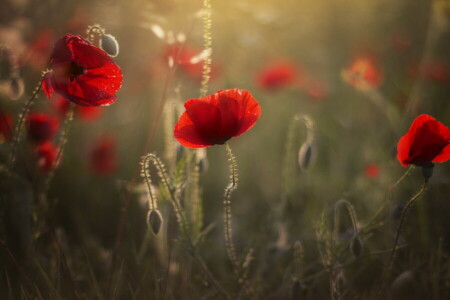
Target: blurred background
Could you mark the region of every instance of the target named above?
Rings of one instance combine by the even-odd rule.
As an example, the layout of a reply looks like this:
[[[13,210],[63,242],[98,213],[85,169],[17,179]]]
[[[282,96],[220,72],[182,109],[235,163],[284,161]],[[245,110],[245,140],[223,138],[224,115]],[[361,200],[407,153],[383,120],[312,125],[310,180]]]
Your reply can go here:
[[[384,250],[392,246],[396,222],[404,204],[419,188],[423,180],[417,168],[393,192],[386,189],[407,171],[396,159],[396,145],[416,116],[425,112],[445,124],[450,124],[450,69],[449,44],[450,0],[368,0],[364,1],[242,0],[238,1],[212,1],[212,68],[208,94],[220,89],[241,88],[251,91],[262,107],[262,116],[250,131],[230,141],[239,169],[239,187],[232,197],[232,219],[237,251],[242,254],[252,246],[254,253],[250,275],[262,299],[286,299],[291,297],[293,243],[302,240],[305,260],[304,272],[314,274],[322,269],[316,243],[321,216],[331,215],[335,202],[343,198],[352,203],[362,226],[383,204],[388,203],[377,228],[364,236],[364,254]],[[54,42],[68,33],[86,36],[88,25],[99,24],[119,42],[120,54],[113,59],[123,71],[124,81],[116,102],[108,107],[76,108],[63,158],[46,196],[41,196],[45,171],[39,169],[26,138],[19,148],[17,174],[12,191],[2,193],[14,204],[2,204],[2,247],[0,261],[7,271],[0,272],[1,296],[30,300],[37,286],[44,298],[110,299],[111,273],[118,278],[114,297],[120,299],[206,299],[215,297],[211,287],[183,265],[188,256],[177,241],[176,223],[168,200],[161,196],[161,210],[165,220],[167,249],[162,262],[156,246],[142,247],[148,241],[146,220],[147,198],[139,173],[141,156],[149,152],[155,152],[174,173],[170,158],[191,153],[170,140],[174,114],[181,115],[183,101],[199,97],[204,59],[209,55],[203,49],[203,18],[205,14],[202,1],[170,0],[136,1],[61,1],[3,0],[0,4],[0,122],[10,129],[39,80],[42,71],[47,69]],[[449,296],[448,254],[450,240],[449,167],[446,163],[436,165],[428,191],[411,214],[401,242],[413,246],[403,253],[393,272],[396,276],[411,271],[410,281],[419,282],[404,299],[419,299],[433,290],[433,300]],[[215,146],[207,149],[199,179],[203,209],[202,229],[212,225],[199,250],[211,269],[231,291],[234,287],[224,245],[222,196],[229,177],[225,147]],[[373,278],[379,278],[381,265],[386,256],[365,259],[345,276],[343,299],[356,299],[373,294]],[[66,100],[55,97],[48,100],[41,92],[31,110],[55,117],[63,125]],[[326,275],[303,282],[305,293],[301,299],[330,299]],[[11,147],[11,137],[7,130],[0,135],[1,164],[5,164]],[[314,159],[299,162],[298,152],[307,139],[308,131],[314,135],[310,150]],[[162,285],[170,291],[161,295]],[[300,116],[307,116],[308,123],[302,122]],[[427,261],[440,261],[431,267]],[[25,263],[20,269],[14,261]]]

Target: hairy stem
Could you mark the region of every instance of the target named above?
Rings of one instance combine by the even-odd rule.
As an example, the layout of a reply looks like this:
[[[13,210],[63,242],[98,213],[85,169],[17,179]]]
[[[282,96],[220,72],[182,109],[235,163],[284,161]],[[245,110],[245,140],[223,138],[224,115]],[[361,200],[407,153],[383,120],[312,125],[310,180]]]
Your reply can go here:
[[[23,124],[34,102],[42,87],[42,82],[43,84],[45,73],[41,79],[39,83],[35,89],[32,95],[28,100],[25,105],[20,114],[16,125],[14,131],[11,150],[10,155],[8,159],[7,169],[8,175],[10,175],[14,167],[16,161],[17,155],[17,151],[18,143],[20,142]]]
[[[225,189],[223,201],[224,208],[225,236],[226,247],[228,256],[233,266],[235,272],[238,272],[238,268],[239,266],[233,241],[231,219],[231,195],[233,191],[237,189],[238,181],[237,165],[236,160],[228,144],[226,142],[225,146],[229,163],[229,168],[230,174],[229,183]]]

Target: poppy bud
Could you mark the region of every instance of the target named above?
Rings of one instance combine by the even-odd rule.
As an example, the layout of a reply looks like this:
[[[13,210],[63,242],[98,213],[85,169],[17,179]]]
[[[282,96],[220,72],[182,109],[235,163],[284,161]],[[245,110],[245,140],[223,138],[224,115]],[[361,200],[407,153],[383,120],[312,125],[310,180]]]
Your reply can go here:
[[[428,181],[431,177],[433,173],[434,165],[433,163],[427,163],[422,166],[422,173],[425,180],[426,181]]]
[[[354,236],[351,242],[350,247],[351,251],[354,256],[354,257],[358,257],[361,255],[363,248],[363,244],[361,240],[358,236]]]
[[[298,156],[298,162],[300,167],[302,171],[306,171],[309,168],[313,161],[315,157],[315,149],[312,143],[307,141],[301,145]]]
[[[24,83],[22,79],[18,77],[14,77],[10,79],[10,83],[9,96],[12,100],[16,100],[22,96],[24,92]]]
[[[159,232],[160,231],[163,220],[161,213],[157,209],[155,210],[150,210],[147,215],[147,224],[155,235],[157,235]]]
[[[119,45],[115,37],[109,34],[105,34],[101,36],[99,43],[101,49],[105,51],[108,55],[112,57],[116,57],[119,53]]]

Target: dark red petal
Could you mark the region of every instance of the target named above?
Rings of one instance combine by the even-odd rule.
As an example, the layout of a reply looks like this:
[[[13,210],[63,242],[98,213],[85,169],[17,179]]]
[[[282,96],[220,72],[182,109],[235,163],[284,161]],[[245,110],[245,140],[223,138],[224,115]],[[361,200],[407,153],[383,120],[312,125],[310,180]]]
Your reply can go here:
[[[76,38],[77,37],[72,35],[68,34],[64,36],[65,37],[59,39],[55,44],[50,60],[52,64],[66,63],[72,61],[73,59],[73,54],[71,50],[71,47],[69,43],[72,39]]]
[[[240,90],[240,89],[236,91],[239,95],[241,99],[240,104],[241,109],[240,120],[240,125],[239,130],[232,136],[236,137],[245,132],[254,126],[256,122],[259,118],[261,114],[261,108],[259,104],[256,100],[252,95],[252,94],[245,90]]]
[[[441,123],[437,121],[432,117],[427,115],[421,115],[413,122],[412,129],[413,139],[412,141],[409,155],[412,160],[420,163],[432,161],[448,143],[450,138],[449,129]]]
[[[213,144],[206,141],[203,136],[200,135],[192,120],[190,118],[186,111],[184,112],[177,123],[175,127],[174,134],[175,137],[183,146],[191,148],[200,148],[204,147],[213,146]]]
[[[411,141],[410,133],[408,131],[408,133],[399,139],[397,146],[397,158],[402,165],[402,166],[406,166],[412,163],[409,159],[409,153],[410,149]]]
[[[50,99],[54,92],[55,91],[53,87],[52,80],[51,75],[52,77],[52,72],[49,72],[44,75],[43,83],[42,81],[42,87],[47,98]]]
[[[450,144],[447,144],[441,151],[432,161],[433,162],[437,162],[441,163],[446,161],[450,159]]]

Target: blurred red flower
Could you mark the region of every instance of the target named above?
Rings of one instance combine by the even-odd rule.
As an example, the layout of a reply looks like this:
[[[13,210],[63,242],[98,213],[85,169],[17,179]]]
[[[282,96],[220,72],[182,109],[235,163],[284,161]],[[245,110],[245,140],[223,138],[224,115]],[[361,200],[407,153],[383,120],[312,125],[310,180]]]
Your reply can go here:
[[[305,84],[305,91],[308,96],[312,99],[319,102],[325,100],[328,95],[328,91],[327,87],[324,82],[323,82],[319,80],[308,80]]]
[[[30,113],[27,118],[27,129],[28,135],[33,142],[37,143],[41,143],[52,140],[56,134],[59,128],[59,123],[57,119],[49,115],[42,113]]]
[[[444,162],[450,159],[450,129],[429,115],[422,114],[414,120],[407,134],[400,138],[397,145],[397,158],[402,165],[405,166],[412,164],[420,166],[430,162]]]
[[[13,131],[12,124],[12,118],[10,114],[8,113],[1,113],[0,111],[0,142],[7,141],[11,139],[12,135],[12,129]]]
[[[115,93],[121,88],[123,76],[120,69],[108,55],[107,53],[91,44],[80,36],[67,34],[56,42],[50,60],[52,67],[52,71],[47,73],[43,82],[43,87],[45,94],[49,99],[54,92],[59,94],[68,100],[83,106],[92,106],[111,105],[116,99]]]
[[[101,115],[103,108],[98,106],[75,106],[75,117],[79,118],[80,121],[91,122],[97,120]],[[56,114],[62,118],[64,118],[69,110],[70,102],[60,96],[53,101],[53,106]]]
[[[179,67],[181,71],[189,77],[195,80],[201,80],[203,75],[203,69],[204,61],[209,55],[191,46],[184,43],[180,43],[176,42],[168,45],[163,55],[166,62],[170,64],[175,64]],[[217,75],[218,71],[217,65],[213,63],[211,66],[211,79],[215,79]]]
[[[401,52],[405,52],[411,49],[412,43],[413,45],[411,38],[407,33],[399,31],[395,32],[391,35],[390,40],[392,46],[396,51]]]
[[[355,88],[361,90],[367,90],[374,89],[380,86],[383,80],[383,73],[378,65],[377,61],[374,57],[365,55],[367,56],[357,56],[342,72],[342,76],[344,80]]]
[[[112,137],[103,137],[95,142],[91,151],[89,155],[89,164],[91,171],[97,174],[102,175],[108,175],[115,172],[117,168],[117,153],[116,140]]]
[[[277,62],[273,62],[268,64],[260,70],[256,76],[256,81],[257,85],[264,89],[271,90],[275,90],[288,87],[291,87],[296,84],[300,85],[301,81],[301,77],[300,70],[295,67],[294,63],[287,61],[281,61]]]
[[[375,178],[379,176],[380,170],[378,165],[373,163],[372,163],[365,165],[364,172],[365,176],[369,178]]]
[[[39,169],[43,172],[47,172],[51,170],[55,163],[58,155],[58,150],[56,146],[52,143],[50,142],[40,143],[36,148],[37,160],[37,165]]]
[[[175,126],[174,136],[183,146],[191,148],[199,148],[212,146],[216,144],[223,144],[232,137],[236,137],[253,127],[261,114],[261,109],[257,101],[248,91],[240,89],[232,89],[228,90],[221,90],[214,94],[201,98],[188,100],[184,105],[186,110],[181,116]]]
[[[48,54],[51,49],[51,44],[53,40],[54,36],[54,30],[50,28],[45,28],[38,33],[31,41],[30,47],[29,47],[27,55],[25,59],[27,63],[36,69],[41,70],[45,67],[48,59]]]

